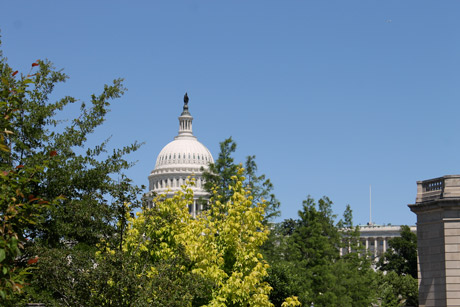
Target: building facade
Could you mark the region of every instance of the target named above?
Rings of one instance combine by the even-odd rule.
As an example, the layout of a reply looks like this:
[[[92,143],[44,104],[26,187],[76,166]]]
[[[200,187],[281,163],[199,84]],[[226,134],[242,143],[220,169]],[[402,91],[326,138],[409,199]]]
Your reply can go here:
[[[379,225],[371,224],[369,225],[360,225],[360,237],[362,246],[365,246],[365,248],[376,261],[386,252],[389,247],[388,242],[391,238],[400,237],[401,226],[397,225]],[[409,226],[412,232],[416,233],[417,229],[416,226]],[[341,255],[346,253],[347,251],[342,248],[341,251]]]

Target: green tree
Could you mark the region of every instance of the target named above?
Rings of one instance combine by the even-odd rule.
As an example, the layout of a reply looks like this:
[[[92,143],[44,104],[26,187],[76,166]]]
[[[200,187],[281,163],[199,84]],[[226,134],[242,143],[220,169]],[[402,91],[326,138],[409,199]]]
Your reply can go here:
[[[337,226],[342,238],[342,255],[333,265],[332,269],[335,273],[336,278],[334,291],[337,297],[341,299],[341,306],[369,306],[376,301],[377,293],[376,274],[372,267],[372,259],[360,242],[360,232],[359,227],[353,225],[353,214],[350,205],[347,205],[342,218],[337,224]]]
[[[272,220],[280,215],[280,203],[273,192],[274,187],[270,180],[271,179],[266,178],[266,174],[258,175],[257,174],[258,167],[255,161],[255,155],[247,156],[245,161],[244,168],[245,184],[247,189],[250,190],[254,198],[254,202],[257,203],[261,202],[265,199],[267,206],[265,210],[265,214],[264,221],[267,222]]]
[[[393,238],[388,241],[389,248],[379,260],[377,265],[381,271],[393,271],[400,275],[410,275],[416,279],[417,277],[417,239],[416,234],[411,231],[409,226],[403,225],[400,232],[401,236]]]
[[[339,246],[341,237],[334,223],[335,216],[332,211],[332,201],[325,196],[316,203],[310,196],[303,203],[303,209],[298,212],[299,218],[297,222],[297,226],[290,238],[290,243],[292,243],[292,253],[289,257],[300,260],[304,263],[306,267],[313,267],[325,265],[332,262],[339,257]]]
[[[309,292],[308,287],[304,284],[305,280],[303,275],[304,271],[303,269],[299,269],[294,262],[284,261],[280,261],[276,262],[269,262],[270,266],[267,270],[268,274],[265,280],[273,288],[269,297],[272,304],[277,307],[281,307],[284,301],[289,297],[298,297],[299,301],[303,303]]]
[[[332,210],[332,201],[325,196],[317,202],[309,197],[303,203],[303,209],[299,211],[299,219],[295,220],[289,219],[273,227],[270,238],[264,246],[263,251],[270,265],[268,281],[273,288],[270,297],[271,302],[276,306],[281,306],[280,304],[286,296],[297,295],[304,306],[310,306],[313,302],[314,306],[368,306],[376,300],[376,291],[375,274],[371,267],[371,261],[359,243],[359,228],[353,227],[351,207],[347,206],[342,220],[335,224],[335,216]],[[340,255],[339,248],[345,251],[343,255]]]
[[[385,273],[379,272],[377,280],[380,305],[383,306],[418,306],[418,281],[410,275],[399,275],[393,271],[389,271]]]
[[[67,80],[67,76],[46,60],[37,60],[28,74],[20,74],[9,66],[5,57],[0,53],[0,69],[1,75],[0,100],[2,131],[8,131],[8,135],[2,135],[2,150],[0,154],[0,163],[2,174],[2,197],[3,239],[10,237],[1,243],[12,248],[8,256],[22,261],[23,268],[31,258],[36,262],[33,275],[29,275],[27,294],[31,300],[39,300],[46,295],[50,304],[73,305],[68,299],[83,291],[89,281],[81,281],[87,274],[81,274],[80,278],[57,279],[66,275],[67,271],[83,272],[94,266],[94,254],[101,239],[120,242],[128,222],[120,218],[124,215],[123,201],[131,201],[130,213],[138,205],[137,196],[140,190],[131,184],[122,172],[133,164],[124,157],[139,148],[140,144],[136,143],[108,152],[108,138],[95,147],[88,147],[86,140],[104,121],[112,100],[121,96],[125,90],[121,79],[114,80],[113,84],[104,86],[101,94],[91,96],[90,103],[81,103],[79,112],[71,112],[77,115],[68,121],[58,120],[60,112],[72,106],[77,100],[69,95],[54,102],[50,101],[54,87]],[[24,279],[10,283],[17,288]],[[17,247],[23,248],[20,259]],[[1,265],[6,268],[7,257]],[[46,275],[51,270],[57,274]],[[43,201],[52,199],[52,204]],[[58,255],[68,260],[63,262]]]
[[[230,199],[232,192],[229,188],[232,181],[231,178],[237,174],[238,170],[238,165],[234,161],[232,155],[236,150],[237,145],[231,137],[220,143],[220,151],[218,157],[214,163],[209,164],[209,170],[204,170],[203,177],[205,180],[205,188],[208,192],[215,191],[222,197],[222,202],[226,202]]]
[[[210,164],[208,170],[204,170],[203,177],[205,180],[205,189],[210,192],[216,193],[222,197],[222,202],[228,201],[233,193],[229,188],[232,176],[236,176],[239,168],[244,164],[236,164],[232,155],[236,150],[237,146],[231,137],[220,143],[220,151],[215,163]],[[244,185],[246,189],[250,190],[254,199],[254,203],[262,202],[263,199],[266,203],[266,207],[264,220],[264,224],[276,217],[280,215],[279,207],[280,203],[272,191],[274,188],[272,183],[264,174],[260,175],[257,174],[258,167],[255,161],[255,155],[247,156],[244,166]]]
[[[379,260],[376,265],[382,273],[378,279],[379,287],[379,294],[383,305],[394,306],[418,306],[417,257],[417,239],[416,234],[411,231],[409,226],[403,225],[400,232],[401,236],[390,239],[388,243],[389,248]]]
[[[340,234],[334,224],[335,216],[332,212],[332,202],[326,197],[322,198],[317,203],[310,196],[303,202],[302,209],[298,213],[300,218],[296,220],[287,220],[274,228],[271,247],[264,245],[264,253],[272,266],[271,275],[268,279],[275,288],[270,298],[278,306],[284,295],[297,295],[303,306],[309,306],[314,302],[315,306],[332,305],[335,301],[329,297],[333,294],[329,288],[334,286],[334,274],[332,270],[332,265],[339,257]],[[282,271],[287,270],[288,276]],[[271,248],[276,249],[268,253]]]
[[[308,197],[303,203],[303,210],[299,211],[299,216],[298,225],[289,240],[290,252],[288,259],[297,262],[305,271],[305,278],[309,287],[309,292],[305,304],[309,304],[314,303],[318,306],[334,305],[337,298],[332,290],[334,286],[334,273],[331,269],[331,264],[340,257],[338,249],[340,242],[340,235],[334,225],[334,220],[335,216],[332,211],[332,202],[326,197],[322,198],[316,203],[312,198]]]
[[[11,140],[17,138],[21,131],[14,125],[22,116],[24,109],[22,97],[32,92],[30,86],[34,83],[33,78],[36,74],[32,74],[34,67],[38,66],[37,62],[31,64],[32,68],[27,76],[17,76],[19,71],[13,71],[7,64],[0,49],[0,110],[1,116],[0,121],[0,212],[0,298],[4,306],[14,305],[18,295],[22,293],[31,269],[38,260],[37,256],[27,256],[24,252],[24,248],[27,244],[32,230],[43,220],[42,214],[52,203],[37,195],[34,188],[39,182],[40,177],[55,155],[54,150],[32,165],[18,163],[14,163],[15,152],[12,148]]]

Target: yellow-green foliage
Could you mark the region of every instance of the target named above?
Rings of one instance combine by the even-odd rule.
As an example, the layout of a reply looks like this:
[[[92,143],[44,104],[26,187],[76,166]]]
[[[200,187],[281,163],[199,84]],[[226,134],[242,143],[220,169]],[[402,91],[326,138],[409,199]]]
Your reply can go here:
[[[233,183],[229,188],[233,190],[231,199],[221,204],[219,196],[216,192],[210,200],[208,209],[193,219],[188,212],[188,205],[193,203],[193,191],[184,185],[183,192],[178,192],[171,199],[164,196],[155,197],[153,208],[144,210],[132,218],[128,217],[130,221],[123,244],[123,254],[140,264],[144,264],[146,259],[150,259],[149,264],[173,257],[179,246],[183,248],[186,256],[191,260],[192,268],[181,268],[211,281],[213,285],[211,299],[207,306],[272,306],[269,300],[270,285],[263,281],[267,274],[268,265],[259,252],[259,248],[267,238],[269,231],[262,223],[265,203],[253,204],[251,193],[243,188],[242,168],[237,175],[233,177]],[[154,265],[135,268],[137,275],[145,277],[146,282],[157,274]],[[299,306],[297,298],[293,297],[286,301],[282,306]],[[155,301],[155,292],[151,298]]]
[[[240,305],[269,306],[268,295],[272,287],[262,281],[267,274],[266,270],[268,266],[259,252],[259,247],[267,239],[268,231],[261,223],[263,216],[265,204],[252,204],[252,197],[248,191],[244,190],[242,183],[243,177],[233,176],[234,183],[230,187],[233,191],[231,198],[225,203],[221,203],[217,194],[211,199],[210,209],[193,221],[192,225],[194,240],[187,240],[187,235],[182,234],[186,245],[186,249],[190,252],[190,256],[196,263],[195,271],[212,280],[218,285],[213,294],[213,299],[208,306],[225,306],[229,303]]]

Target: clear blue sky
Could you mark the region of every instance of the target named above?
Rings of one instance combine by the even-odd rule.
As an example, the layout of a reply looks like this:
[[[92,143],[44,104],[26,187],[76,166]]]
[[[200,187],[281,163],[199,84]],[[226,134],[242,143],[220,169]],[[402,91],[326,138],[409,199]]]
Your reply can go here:
[[[103,128],[96,131],[92,143],[112,135],[111,145],[115,147],[137,140],[146,143],[131,159],[139,161],[129,174],[137,184],[147,184],[147,177],[154,166],[157,154],[177,133],[183,95],[187,91],[190,97],[190,109],[194,119],[194,134],[217,156],[219,142],[232,135],[238,144],[237,160],[242,161],[246,155],[256,154],[259,170],[273,180],[276,194],[282,203],[282,218],[296,217],[302,201],[309,194],[316,198],[326,195],[335,203],[334,211],[341,215],[347,203],[352,206],[356,223],[365,224],[369,219],[369,185],[372,185],[373,220],[378,223],[414,224],[416,219],[406,205],[415,201],[416,181],[460,172],[460,1],[385,0],[339,1],[192,1],[2,1],[0,5],[0,25],[4,53],[13,67],[26,73],[34,60],[48,58],[71,77],[68,82],[56,88],[55,98],[69,94],[85,102],[114,78],[123,77],[128,91],[124,97],[116,101]]]

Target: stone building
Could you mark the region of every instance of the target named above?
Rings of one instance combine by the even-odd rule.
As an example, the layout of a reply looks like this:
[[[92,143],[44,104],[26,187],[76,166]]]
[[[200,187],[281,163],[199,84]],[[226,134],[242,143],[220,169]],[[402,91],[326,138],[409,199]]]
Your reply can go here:
[[[419,306],[460,306],[460,175],[451,175],[417,182],[417,192],[416,203],[409,205],[411,211],[417,215],[418,270],[419,292]]]
[[[198,200],[207,198],[208,194],[204,189],[204,183],[201,168],[207,169],[209,164],[214,162],[213,158],[207,147],[200,143],[193,134],[192,125],[193,118],[189,112],[188,103],[189,99],[186,92],[184,99],[183,111],[179,117],[179,131],[177,136],[160,151],[157,158],[155,166],[148,177],[149,183],[149,191],[146,195],[151,199],[154,194],[164,194],[171,196],[180,189],[189,177],[195,179],[195,186],[192,187],[195,201],[189,208],[191,214],[195,217],[202,208],[202,204]]]

